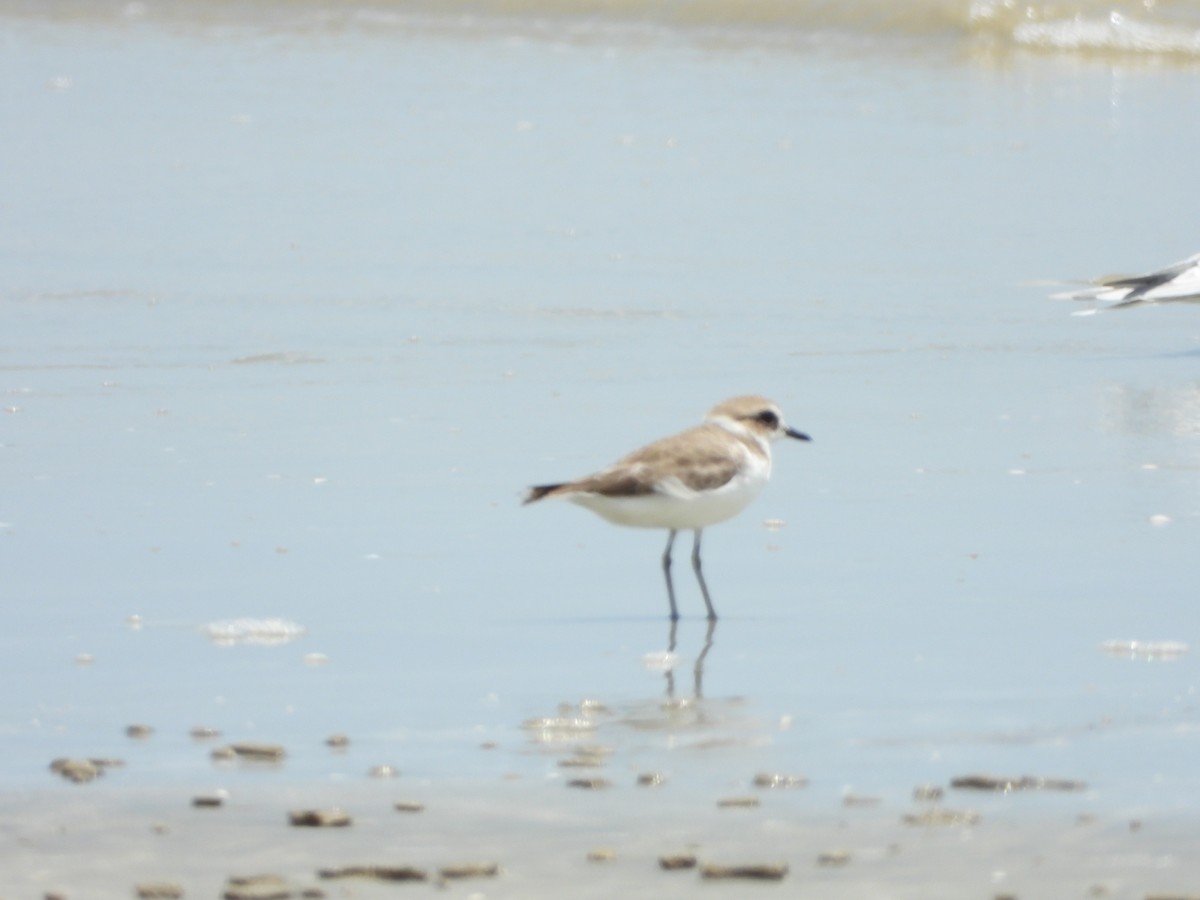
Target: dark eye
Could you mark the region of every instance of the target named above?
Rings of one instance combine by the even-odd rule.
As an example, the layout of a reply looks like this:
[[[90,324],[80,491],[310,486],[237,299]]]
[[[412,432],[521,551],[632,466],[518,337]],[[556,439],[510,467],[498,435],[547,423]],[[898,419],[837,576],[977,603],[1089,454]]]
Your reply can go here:
[[[765,410],[754,416],[755,420],[771,428],[777,428],[779,424],[779,418],[773,411]]]

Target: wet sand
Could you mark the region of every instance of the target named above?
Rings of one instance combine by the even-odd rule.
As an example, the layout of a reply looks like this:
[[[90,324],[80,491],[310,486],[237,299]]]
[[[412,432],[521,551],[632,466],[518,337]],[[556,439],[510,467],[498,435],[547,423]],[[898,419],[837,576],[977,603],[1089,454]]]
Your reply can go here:
[[[747,890],[814,893],[832,897],[1194,897],[1200,878],[1194,819],[1167,816],[1131,817],[1110,809],[1099,813],[1085,792],[1046,799],[949,788],[938,802],[848,798],[838,805],[815,801],[802,789],[756,789],[752,774],[731,771],[721,749],[689,750],[728,776],[729,790],[755,797],[756,805],[722,804],[722,793],[670,774],[657,787],[638,787],[635,769],[618,756],[602,770],[613,786],[603,790],[571,789],[567,772],[551,777],[458,778],[441,782],[403,777],[385,782],[360,778],[270,786],[280,776],[262,775],[231,790],[218,808],[194,808],[191,799],[201,787],[128,788],[117,771],[88,787],[6,792],[1,811],[6,821],[5,890],[17,896],[129,897],[136,884],[159,881],[180,885],[188,896],[219,896],[232,879],[268,874],[280,877],[298,897],[306,889],[374,898],[437,886],[456,895],[511,897],[590,896],[689,896],[699,889],[720,896],[745,896]],[[289,812],[299,808],[340,809],[351,819],[344,827],[307,828],[288,825]],[[699,874],[705,865],[774,867],[782,882],[744,878],[716,881]],[[412,869],[422,880],[409,886],[370,876],[332,878],[337,870]],[[670,872],[661,860],[680,854],[698,863]],[[421,811],[396,810],[395,803],[417,798]],[[506,748],[485,751],[503,767]]]
[[[231,741],[210,729],[193,728],[185,753],[175,738],[144,725],[127,728],[124,756],[110,759],[96,779],[74,785],[47,770],[45,783],[6,792],[0,805],[8,836],[0,858],[7,893],[106,898],[170,888],[188,896],[393,896],[397,890],[432,890],[470,897],[638,896],[743,896],[750,890],[815,893],[831,897],[1040,897],[1184,898],[1194,896],[1200,877],[1196,819],[1190,810],[1114,801],[1108,772],[1100,785],[1047,773],[966,772],[942,781],[902,786],[881,778],[873,792],[834,781],[846,771],[769,769],[779,758],[777,740],[797,724],[765,719],[746,698],[704,697],[705,659],[663,673],[663,695],[610,705],[595,699],[565,703],[507,729],[500,740],[455,741],[462,771],[430,776],[427,756],[408,742],[338,734],[300,745]],[[1006,739],[1019,747],[1013,758],[1035,759],[1034,745],[1078,743],[1078,735],[1064,732]],[[210,771],[206,779],[168,774],[185,757]],[[957,742],[985,748],[996,735],[960,735]],[[381,751],[406,759],[409,765],[378,762]],[[160,772],[147,787],[146,769]]]

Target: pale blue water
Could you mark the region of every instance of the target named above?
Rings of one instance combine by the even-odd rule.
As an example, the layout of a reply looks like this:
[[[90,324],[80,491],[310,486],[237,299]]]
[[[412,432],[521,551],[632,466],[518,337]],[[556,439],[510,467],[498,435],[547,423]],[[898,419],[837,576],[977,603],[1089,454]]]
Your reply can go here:
[[[1016,54],[991,65],[933,41],[922,50],[710,47],[680,39],[537,39],[518,30],[273,31],[7,20],[0,66],[3,330],[0,347],[0,670],[5,789],[63,794],[45,766],[57,755],[118,755],[131,763],[108,781],[182,791],[264,777],[216,769],[185,733],[195,723],[290,746],[280,784],[324,782],[388,761],[432,783],[555,772],[518,726],[586,696],[615,710],[600,737],[628,756],[627,770],[666,767],[694,786],[729,791],[757,769],[801,770],[813,780],[800,815],[834,816],[844,789],[882,797],[894,813],[918,784],[975,771],[1082,778],[1093,787],[1085,797],[1021,797],[1015,811],[1195,819],[1196,675],[1194,655],[1169,663],[1110,659],[1097,648],[1107,638],[1197,642],[1194,572],[1200,515],[1200,319],[1186,306],[1078,319],[1026,281],[1153,268],[1197,249],[1188,195],[1200,141],[1195,73],[1183,67]],[[692,425],[713,402],[748,390],[772,395],[814,444],[778,446],[773,484],[742,518],[706,533],[705,568],[721,618],[703,669],[707,723],[683,731],[631,727],[666,691],[640,658],[668,645],[659,533],[617,530],[573,507],[519,507],[523,485],[586,473],[649,439]],[[282,647],[213,647],[198,629],[237,616],[281,616],[307,627],[306,637]],[[678,697],[691,693],[691,664],[705,642],[701,602],[681,553]],[[331,758],[320,741],[337,730],[354,736],[351,754]],[[671,749],[707,737],[734,742],[716,755]],[[133,721],[157,727],[145,745],[124,738]]]

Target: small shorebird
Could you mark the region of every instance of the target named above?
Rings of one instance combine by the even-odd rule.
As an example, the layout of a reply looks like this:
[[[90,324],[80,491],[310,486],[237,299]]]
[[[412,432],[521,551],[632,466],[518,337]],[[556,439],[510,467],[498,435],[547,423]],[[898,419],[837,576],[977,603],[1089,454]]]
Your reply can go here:
[[[740,396],[720,403],[708,413],[703,424],[638,449],[606,469],[574,481],[530,487],[524,496],[525,505],[550,496],[564,498],[587,508],[611,522],[626,526],[667,529],[670,533],[662,559],[672,620],[679,619],[671,574],[671,552],[678,530],[691,529],[694,533],[692,563],[711,621],[717,618],[701,569],[700,550],[702,529],[735,516],[754,499],[771,476],[771,442],[785,436],[809,442],[809,436],[786,425],[778,405],[760,396]]]
[[[1090,315],[1102,310],[1174,302],[1200,302],[1200,253],[1162,269],[1145,274],[1125,277],[1103,277],[1095,280],[1089,288],[1050,295],[1055,299],[1090,300],[1100,301],[1110,304],[1081,311],[1075,315]]]

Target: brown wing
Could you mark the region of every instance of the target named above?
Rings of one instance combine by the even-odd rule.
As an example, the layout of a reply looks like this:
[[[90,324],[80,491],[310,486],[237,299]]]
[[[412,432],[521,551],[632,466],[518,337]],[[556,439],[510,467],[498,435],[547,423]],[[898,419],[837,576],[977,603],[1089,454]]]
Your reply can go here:
[[[743,459],[729,455],[728,432],[716,431],[715,426],[703,425],[677,435],[663,439],[633,452],[608,469],[570,484],[569,489],[613,496],[637,496],[661,492],[663,482],[674,477],[690,490],[699,491],[716,489],[729,482],[741,468]]]

